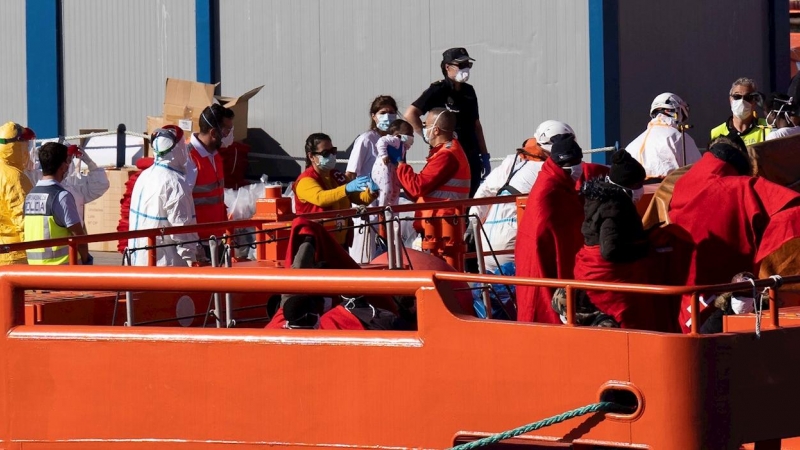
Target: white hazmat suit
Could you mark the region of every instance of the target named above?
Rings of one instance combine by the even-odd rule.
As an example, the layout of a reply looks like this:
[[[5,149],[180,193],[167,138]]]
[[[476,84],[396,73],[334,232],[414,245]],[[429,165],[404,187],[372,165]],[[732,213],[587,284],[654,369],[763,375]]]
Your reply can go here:
[[[143,171],[137,179],[132,192],[129,218],[130,230],[137,230],[179,226],[196,224],[195,209],[191,189],[187,183],[185,173],[188,156],[186,145],[177,127],[168,126],[155,132],[151,141],[156,158],[154,165]],[[195,232],[185,234],[160,236],[156,238],[156,246],[166,245],[157,249],[157,266],[186,266],[205,258],[203,248],[196,242],[199,238]],[[128,247],[132,250],[131,265],[144,266],[148,264],[147,249],[147,238],[129,239]],[[165,131],[173,132],[173,141]]]
[[[663,114],[659,114],[649,122],[647,129],[624,148],[644,167],[647,178],[659,178],[664,177],[679,167],[697,162],[701,156],[694,140],[686,133],[681,133],[678,129],[678,120]],[[685,141],[686,161],[683,155],[684,143]]]
[[[540,161],[527,160],[521,155],[510,155],[503,160],[501,164],[490,173],[479,187],[474,198],[481,198],[521,193],[525,194],[529,193],[544,163]],[[470,216],[478,215],[488,239],[482,233],[480,237],[484,252],[513,249],[515,245],[518,227],[516,202],[475,206],[470,208]],[[514,261],[514,255],[496,255],[497,263],[492,255],[483,257],[487,271],[494,271],[498,269],[497,261],[501,265],[505,263]],[[518,192],[508,190],[509,186]]]

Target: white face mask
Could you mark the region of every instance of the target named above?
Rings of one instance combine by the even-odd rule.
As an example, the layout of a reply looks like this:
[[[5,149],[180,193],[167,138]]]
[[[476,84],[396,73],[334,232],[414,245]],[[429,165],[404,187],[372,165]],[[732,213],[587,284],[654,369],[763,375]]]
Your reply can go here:
[[[391,113],[385,113],[383,114],[377,114],[377,120],[376,125],[379,130],[386,132],[388,129],[391,123],[397,119],[397,114]]]
[[[732,114],[740,120],[744,120],[749,117],[752,113],[752,105],[742,99],[732,101],[731,108]]]
[[[223,136],[222,140],[221,141],[221,147],[227,147],[231,145],[234,141],[234,127],[231,127],[230,131],[227,136]]]
[[[754,299],[749,297],[741,297],[731,296],[731,308],[735,314],[745,314],[750,313],[754,311]]]
[[[579,181],[583,172],[583,168],[582,164],[578,164],[576,165],[571,167],[567,167],[563,168],[564,170],[570,174],[571,178],[575,181]]]
[[[414,140],[414,136],[412,135],[401,135],[400,138],[401,142],[405,143],[405,148],[406,150],[410,148],[413,144]]]
[[[634,204],[638,203],[641,199],[645,190],[642,186],[641,188],[632,190],[632,200]]]
[[[336,156],[318,156],[318,167],[323,170],[327,170],[329,171],[334,169],[336,165]]]
[[[454,81],[461,83],[467,82],[469,78],[470,74],[470,68],[462,68],[464,69],[459,69],[454,78]]]

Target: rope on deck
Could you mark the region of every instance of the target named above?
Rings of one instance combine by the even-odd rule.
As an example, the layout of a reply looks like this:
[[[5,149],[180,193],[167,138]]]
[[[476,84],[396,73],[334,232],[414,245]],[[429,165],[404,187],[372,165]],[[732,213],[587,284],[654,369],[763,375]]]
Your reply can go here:
[[[471,442],[453,447],[447,450],[471,450],[486,446],[492,445],[504,440],[508,439],[533,431],[566,421],[573,418],[589,414],[600,412],[618,412],[625,409],[623,406],[613,402],[598,402],[568,411],[533,423],[509,430]]]

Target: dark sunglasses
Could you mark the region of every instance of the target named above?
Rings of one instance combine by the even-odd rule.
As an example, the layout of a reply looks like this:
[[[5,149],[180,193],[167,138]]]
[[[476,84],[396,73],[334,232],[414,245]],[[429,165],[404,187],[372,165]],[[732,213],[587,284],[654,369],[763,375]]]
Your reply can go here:
[[[337,153],[337,147],[332,147],[332,148],[325,150],[321,152],[312,152],[313,155],[322,156],[335,156]]]
[[[472,68],[473,66],[473,62],[471,61],[464,61],[466,62],[456,63],[451,63],[447,65],[449,65],[458,67],[459,69]]]
[[[743,99],[749,103],[753,103],[755,101],[759,98],[758,94],[753,93],[749,94],[744,94],[746,95],[738,94],[732,94],[729,96],[735,100],[741,100]]]

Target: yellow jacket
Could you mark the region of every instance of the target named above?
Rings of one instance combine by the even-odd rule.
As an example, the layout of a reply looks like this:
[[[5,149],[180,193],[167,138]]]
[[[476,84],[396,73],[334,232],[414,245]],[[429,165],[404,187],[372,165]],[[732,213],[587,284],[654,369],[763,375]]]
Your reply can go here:
[[[34,187],[24,171],[29,160],[27,141],[4,144],[0,144],[0,245],[22,242],[24,234],[24,203],[26,195]],[[0,265],[6,265],[16,263],[23,263],[27,261],[25,251],[8,253],[0,253]],[[10,139],[17,135],[13,121],[0,126],[0,138]]]
[[[300,202],[314,205],[325,210],[343,210],[350,209],[353,203],[357,204],[368,205],[377,198],[377,193],[373,193],[369,191],[347,194],[345,191],[345,185],[340,186],[328,175],[319,175],[321,183],[311,177],[302,177],[296,181],[295,194]],[[342,231],[333,233],[336,239],[340,244],[344,244],[347,239],[347,229]],[[351,225],[351,220],[347,223],[342,225]]]

